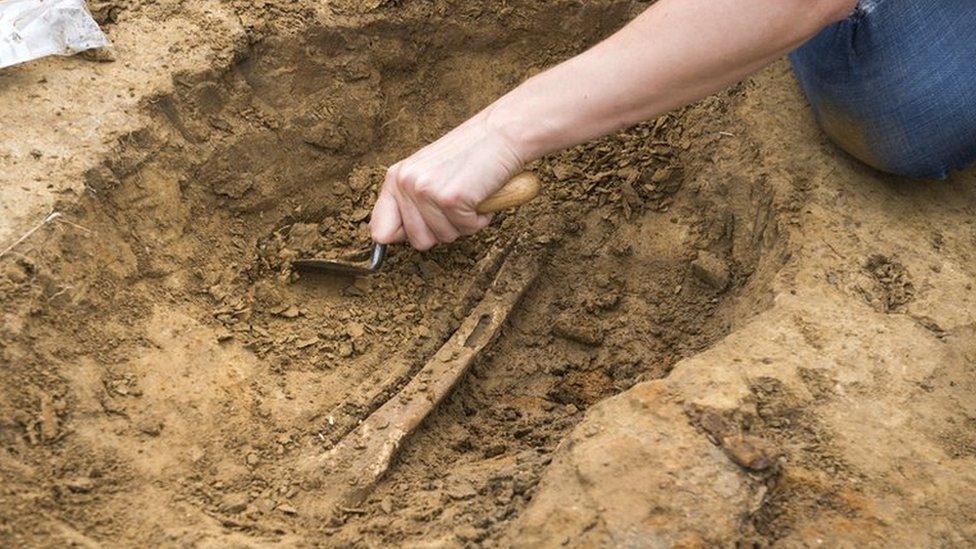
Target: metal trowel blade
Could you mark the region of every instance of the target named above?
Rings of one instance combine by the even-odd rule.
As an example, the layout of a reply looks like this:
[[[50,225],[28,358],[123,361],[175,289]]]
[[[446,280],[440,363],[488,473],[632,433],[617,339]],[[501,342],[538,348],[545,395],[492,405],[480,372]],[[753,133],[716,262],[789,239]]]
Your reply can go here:
[[[375,273],[381,268],[385,258],[386,245],[376,244],[373,248],[350,254],[337,259],[313,258],[297,259],[292,262],[292,267],[299,270],[319,272],[344,276],[365,276]]]

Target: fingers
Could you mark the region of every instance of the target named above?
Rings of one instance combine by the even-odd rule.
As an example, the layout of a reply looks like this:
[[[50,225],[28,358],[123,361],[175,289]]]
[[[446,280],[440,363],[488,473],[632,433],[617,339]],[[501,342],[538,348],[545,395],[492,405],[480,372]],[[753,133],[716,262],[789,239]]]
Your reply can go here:
[[[371,236],[376,242],[385,244],[406,240],[418,250],[427,250],[439,243],[451,243],[459,237],[471,235],[486,227],[491,221],[491,215],[480,215],[467,205],[463,196],[429,180],[424,181],[403,170],[401,165],[396,165],[389,170],[382,190],[373,209],[370,225]]]
[[[428,227],[434,235],[439,243],[450,243],[456,240],[461,234],[460,230],[454,226],[440,206],[433,200],[425,199],[418,204],[418,208]]]
[[[493,216],[489,214],[485,215],[473,213],[451,220],[463,236],[470,236],[485,228],[491,223]]]
[[[415,248],[419,250],[427,250],[437,243],[436,238],[433,234],[427,227],[426,223],[414,203],[405,196],[397,194],[397,204],[400,216],[402,220],[402,228],[409,243]]]
[[[377,243],[388,244],[403,240],[405,236],[402,229],[402,221],[396,199],[385,187],[381,192],[373,209],[370,222],[370,230],[372,239]]]
[[[398,165],[391,169],[392,194],[396,198],[403,228],[407,238],[414,247],[420,250],[426,250],[439,243],[453,242],[460,235],[460,231],[449,221],[436,198],[436,190],[430,181],[421,181],[414,171]]]

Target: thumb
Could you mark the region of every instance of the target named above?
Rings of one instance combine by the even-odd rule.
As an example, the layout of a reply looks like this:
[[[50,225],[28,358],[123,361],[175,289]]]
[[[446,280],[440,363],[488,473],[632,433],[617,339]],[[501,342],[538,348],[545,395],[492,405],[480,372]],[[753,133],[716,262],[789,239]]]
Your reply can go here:
[[[376,242],[382,244],[390,244],[402,239],[404,235],[402,228],[402,221],[396,201],[390,193],[386,192],[382,192],[378,198],[373,210],[370,222],[370,228],[372,239]]]

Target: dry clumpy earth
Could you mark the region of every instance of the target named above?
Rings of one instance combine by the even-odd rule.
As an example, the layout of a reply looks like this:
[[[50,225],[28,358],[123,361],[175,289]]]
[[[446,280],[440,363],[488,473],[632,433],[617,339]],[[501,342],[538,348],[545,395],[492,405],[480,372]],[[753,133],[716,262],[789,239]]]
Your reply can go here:
[[[976,536],[976,172],[963,172],[941,182],[909,181],[879,174],[848,159],[819,134],[785,62],[692,107],[539,161],[531,167],[545,183],[543,197],[503,216],[481,235],[423,254],[397,247],[381,275],[357,280],[292,273],[294,257],[354,250],[366,243],[368,213],[385,166],[436,137],[516,83],[604,37],[648,4],[639,1],[555,2],[283,1],[247,2],[91,1],[93,12],[116,46],[111,51],[43,61],[0,71],[0,250],[39,227],[0,259],[0,546],[198,545],[695,546],[725,545],[972,546]],[[436,385],[424,372],[478,304],[518,284],[521,297],[447,397],[398,443],[391,464],[352,500],[326,510],[316,503],[340,491],[335,470],[308,459],[342,445],[387,403],[409,401],[405,387]],[[372,446],[353,441],[365,465]]]

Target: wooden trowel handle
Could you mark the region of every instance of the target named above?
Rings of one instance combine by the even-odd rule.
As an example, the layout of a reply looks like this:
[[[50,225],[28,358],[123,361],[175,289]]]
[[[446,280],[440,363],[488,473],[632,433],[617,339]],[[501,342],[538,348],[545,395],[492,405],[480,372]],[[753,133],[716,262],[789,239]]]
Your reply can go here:
[[[539,194],[541,187],[539,179],[532,172],[522,172],[510,180],[499,190],[476,206],[475,210],[479,214],[487,214],[522,205],[532,200]]]

